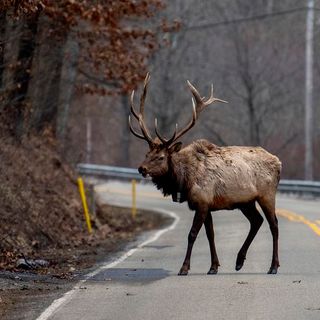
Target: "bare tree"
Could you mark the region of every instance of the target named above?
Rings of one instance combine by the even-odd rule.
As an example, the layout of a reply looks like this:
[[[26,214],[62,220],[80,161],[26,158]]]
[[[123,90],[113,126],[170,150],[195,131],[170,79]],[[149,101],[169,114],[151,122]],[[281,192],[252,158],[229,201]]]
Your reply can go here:
[[[303,163],[299,153],[303,152],[304,144],[303,118],[305,21],[306,8],[297,0],[274,1],[270,0],[228,0],[202,1],[195,6],[193,0],[169,2],[168,7],[162,14],[166,19],[178,18],[182,22],[179,32],[162,34],[159,38],[164,38],[168,44],[155,53],[150,60],[149,69],[153,78],[148,99],[150,113],[145,121],[152,125],[154,116],[158,117],[159,129],[168,137],[174,130],[176,117],[181,119],[181,125],[187,123],[191,97],[186,91],[186,80],[190,80],[202,91],[209,90],[208,83],[213,83],[215,90],[230,104],[222,106],[213,106],[208,109],[201,128],[196,126],[191,134],[183,139],[187,142],[194,138],[207,138],[219,145],[233,144],[240,145],[260,145],[279,155],[284,164],[283,176],[301,178],[303,174]],[[137,165],[142,146],[138,141],[130,140],[127,124],[128,106],[127,97],[119,99],[106,99],[105,103],[108,116],[122,125],[114,128],[112,120],[102,129],[109,137],[110,128],[116,132],[114,142],[102,138],[104,132],[100,133],[101,146],[93,147],[96,161],[106,161],[111,164]],[[114,151],[109,154],[104,150],[112,145]],[[319,65],[319,55],[315,54],[315,66]],[[320,36],[316,29],[315,37]],[[315,86],[320,86],[318,81]]]

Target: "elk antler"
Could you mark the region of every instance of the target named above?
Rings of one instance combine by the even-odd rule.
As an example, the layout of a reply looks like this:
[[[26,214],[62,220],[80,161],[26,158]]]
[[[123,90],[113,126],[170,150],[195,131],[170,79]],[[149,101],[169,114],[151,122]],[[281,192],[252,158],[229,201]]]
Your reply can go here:
[[[187,83],[193,95],[192,101],[193,107],[192,119],[190,121],[185,127],[181,129],[178,133],[175,130],[174,136],[170,139],[169,140],[171,144],[182,136],[194,126],[197,119],[201,111],[207,106],[213,103],[218,102],[227,103],[229,102],[214,97],[213,94],[213,85],[211,85],[211,92],[210,97],[206,100],[205,96],[202,99],[196,88],[195,88],[188,80]]]
[[[158,130],[157,122],[157,118],[155,118],[155,130],[156,134],[161,141],[164,145],[169,145],[167,146],[171,145],[174,140],[175,140],[177,132],[178,124],[176,124],[175,131],[173,135],[170,139],[166,139],[161,136]]]
[[[221,102],[226,103],[228,102],[214,97],[213,94],[213,85],[211,85],[211,94],[209,98],[201,97],[199,93],[195,87],[188,81],[186,81],[191,91],[193,96],[192,101],[193,106],[192,113],[192,118],[188,124],[177,133],[178,125],[176,124],[175,130],[173,136],[169,139],[162,137],[159,132],[158,127],[157,119],[155,119],[155,130],[156,134],[164,146],[169,146],[173,143],[193,127],[201,111],[207,106],[211,104],[217,102]],[[150,147],[157,143],[153,140],[151,135],[145,123],[144,114],[144,106],[147,90],[147,88],[150,78],[149,72],[147,74],[144,81],[143,93],[140,99],[140,107],[139,114],[135,109],[133,100],[134,98],[134,89],[132,92],[130,100],[131,104],[131,113],[138,121],[142,134],[135,131],[132,126],[130,114],[129,116],[129,124],[130,130],[135,136],[139,138],[147,141]]]
[[[135,136],[148,142],[149,146],[153,145],[153,140],[145,123],[144,114],[144,104],[146,96],[147,88],[150,77],[149,73],[147,73],[147,74],[144,81],[143,93],[140,99],[140,109],[138,114],[136,110],[135,109],[133,100],[134,98],[134,90],[133,90],[130,98],[131,106],[131,112],[133,116],[137,119],[142,132],[142,135],[138,133],[133,129],[130,114],[129,117],[129,124],[130,130]]]

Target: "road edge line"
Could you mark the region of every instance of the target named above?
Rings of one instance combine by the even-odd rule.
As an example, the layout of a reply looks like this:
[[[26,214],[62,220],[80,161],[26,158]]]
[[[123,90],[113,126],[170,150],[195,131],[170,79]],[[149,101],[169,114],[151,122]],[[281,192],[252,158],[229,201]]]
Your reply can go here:
[[[160,208],[155,208],[151,210],[147,209],[148,210],[157,213],[164,214],[169,216],[174,219],[173,223],[165,228],[156,231],[150,238],[139,244],[135,247],[131,249],[124,253],[124,254],[114,261],[101,266],[89,274],[85,275],[85,279],[80,280],[72,289],[67,292],[61,297],[53,301],[40,315],[36,320],[47,320],[57,312],[62,307],[70,301],[72,297],[80,286],[88,280],[96,275],[100,272],[104,270],[109,269],[114,267],[125,260],[132,255],[137,251],[147,245],[159,239],[163,234],[176,228],[177,225],[181,218],[174,212]]]

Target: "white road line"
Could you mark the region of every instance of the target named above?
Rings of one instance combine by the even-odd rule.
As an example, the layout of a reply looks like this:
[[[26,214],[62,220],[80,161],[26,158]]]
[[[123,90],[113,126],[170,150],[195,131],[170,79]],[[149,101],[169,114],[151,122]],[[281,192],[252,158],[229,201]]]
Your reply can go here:
[[[174,222],[169,226],[163,229],[159,230],[152,236],[148,239],[136,247],[131,249],[122,255],[121,257],[114,261],[105,265],[103,265],[94,271],[86,275],[84,279],[79,281],[78,285],[77,285],[72,289],[64,294],[62,297],[55,300],[52,303],[36,320],[47,320],[58,311],[61,307],[69,302],[76,291],[82,284],[102,271],[114,267],[125,260],[132,255],[138,250],[160,238],[163,234],[171,230],[175,229],[180,219],[174,212],[158,208],[151,210],[153,211],[168,215],[174,219]]]

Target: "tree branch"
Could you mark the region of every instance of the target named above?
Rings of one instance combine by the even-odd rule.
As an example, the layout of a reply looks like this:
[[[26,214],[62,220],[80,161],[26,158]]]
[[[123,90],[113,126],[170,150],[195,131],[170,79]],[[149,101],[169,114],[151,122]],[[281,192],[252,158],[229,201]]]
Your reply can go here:
[[[116,89],[120,89],[121,88],[117,82],[115,81],[108,81],[102,78],[100,78],[89,73],[82,69],[80,69],[77,71],[91,81],[97,84]]]

